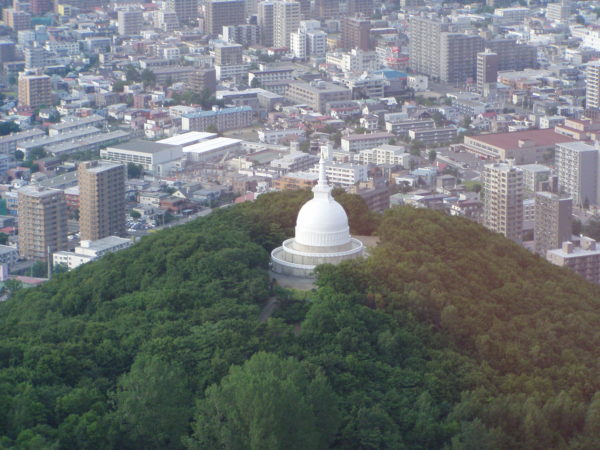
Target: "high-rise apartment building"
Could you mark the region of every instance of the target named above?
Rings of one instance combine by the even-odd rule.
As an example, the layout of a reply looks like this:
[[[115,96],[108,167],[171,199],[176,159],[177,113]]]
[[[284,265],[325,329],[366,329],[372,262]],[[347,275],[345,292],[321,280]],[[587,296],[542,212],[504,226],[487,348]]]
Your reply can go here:
[[[323,19],[330,18],[338,18],[340,11],[340,0],[315,0],[314,6],[315,10],[315,16]]]
[[[533,46],[525,44],[520,44],[514,39],[492,39],[485,41],[485,47],[498,55],[498,71],[513,70],[520,71],[529,68],[537,68],[537,48]]]
[[[373,14],[374,6],[373,0],[347,0],[346,5],[346,13],[349,15],[362,14],[366,16],[370,16]]]
[[[580,247],[576,247],[572,242],[568,241],[563,243],[561,248],[549,250],[546,256],[547,260],[552,263],[561,267],[566,267],[582,276],[592,283],[600,284],[600,251],[595,240],[588,237],[582,237]]]
[[[189,23],[195,20],[198,16],[198,0],[167,0],[167,11],[173,11],[176,13],[179,23],[182,24]]]
[[[139,34],[142,28],[143,24],[143,16],[141,10],[121,10],[117,12],[118,29],[119,35],[124,36],[128,36],[135,35]]]
[[[42,106],[51,107],[53,102],[52,97],[51,81],[49,76],[45,75],[28,75],[20,74],[18,81],[18,98],[20,106],[27,106],[35,109]]]
[[[483,175],[484,183],[484,214],[483,223],[485,227],[517,242],[522,241],[523,221],[523,172],[514,165],[505,163],[486,164]]]
[[[558,174],[558,183],[560,191],[571,196],[575,205],[580,206],[587,204],[598,204],[599,172],[599,151],[593,146],[578,141],[574,142],[560,143],[556,145],[555,162]]]
[[[546,19],[561,23],[567,22],[571,14],[571,6],[566,2],[562,1],[558,3],[548,3],[546,9]]]
[[[301,17],[300,7],[300,3],[295,1],[274,1],[273,18],[273,44],[275,47],[286,48],[290,48],[290,34],[298,29]]]
[[[368,51],[370,48],[370,34],[371,25],[370,20],[359,17],[344,17],[341,26],[341,47],[348,50],[356,48],[361,50]]]
[[[534,228],[535,250],[539,255],[545,258],[548,250],[552,249],[561,248],[563,242],[570,240],[572,233],[572,198],[562,197],[556,194],[548,192],[537,192],[535,196],[535,219]]]
[[[266,1],[258,3],[258,14],[257,21],[261,31],[260,41],[263,46],[269,47],[273,46],[274,18],[274,2]]]
[[[237,25],[245,23],[245,0],[209,0],[206,4],[206,33],[217,36],[222,33],[223,26],[228,25]]]
[[[487,86],[495,84],[497,82],[497,78],[499,58],[497,54],[492,52],[488,48],[484,52],[477,53],[477,86],[478,92],[483,93],[486,89]]]
[[[440,70],[440,34],[449,30],[450,24],[435,17],[411,16],[409,24],[409,66],[413,72],[429,75],[434,78],[439,78]]]
[[[448,33],[444,32],[440,34],[440,68],[439,79],[447,83],[458,82],[476,78],[476,68],[477,54],[484,50],[483,40],[480,36],[461,34],[463,33]]]
[[[586,108],[591,109],[600,109],[600,61],[594,61],[589,63],[588,64],[586,70]]]
[[[125,234],[126,219],[125,186],[126,169],[123,164],[105,161],[80,162],[78,169],[80,196],[80,234],[81,240],[95,240],[114,235],[120,236]]]
[[[20,257],[46,261],[49,253],[68,249],[67,228],[67,206],[63,190],[47,189],[37,186],[27,186],[18,190],[19,251]]]
[[[53,5],[52,0],[31,0],[30,5],[31,3],[31,11],[32,15],[37,16],[41,16],[53,10]]]

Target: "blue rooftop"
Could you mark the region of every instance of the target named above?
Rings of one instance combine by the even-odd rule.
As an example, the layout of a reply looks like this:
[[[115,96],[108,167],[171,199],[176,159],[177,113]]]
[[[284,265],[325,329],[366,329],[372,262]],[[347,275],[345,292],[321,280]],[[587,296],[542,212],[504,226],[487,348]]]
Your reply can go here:
[[[238,107],[232,107],[220,109],[216,111],[212,110],[195,112],[193,113],[185,114],[181,117],[189,118],[193,118],[206,117],[214,116],[222,114],[231,114],[235,113],[248,111],[252,111],[252,108],[249,106],[242,106]]]

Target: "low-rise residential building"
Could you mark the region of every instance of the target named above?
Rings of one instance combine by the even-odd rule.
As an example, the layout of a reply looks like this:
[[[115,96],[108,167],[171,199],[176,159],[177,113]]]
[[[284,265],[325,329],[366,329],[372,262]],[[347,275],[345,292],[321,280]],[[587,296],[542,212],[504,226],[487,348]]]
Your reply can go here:
[[[408,134],[411,140],[425,143],[427,145],[443,144],[452,142],[458,136],[458,129],[453,126],[449,127],[444,127],[428,129],[413,129],[408,131]]]
[[[322,81],[317,81],[309,83],[301,81],[293,81],[289,83],[285,96],[292,101],[298,103],[307,105],[316,111],[325,112],[327,103],[331,102],[352,100],[352,92],[345,87],[328,82]]]
[[[350,152],[358,152],[362,150],[381,146],[385,144],[389,144],[391,139],[396,139],[393,134],[382,132],[383,133],[360,134],[353,134],[341,137],[341,145],[343,151]]]
[[[388,115],[386,114],[385,128],[388,132],[396,135],[403,136],[407,135],[409,130],[416,129],[432,129],[435,127],[435,123],[433,119],[388,119]]]
[[[406,147],[386,144],[384,144],[374,148],[361,150],[358,153],[354,155],[354,161],[364,164],[387,165],[398,165],[406,167],[411,155],[407,153],[405,148]]]
[[[8,271],[12,270],[11,269],[16,263],[18,259],[18,251],[16,247],[9,246],[5,245],[0,245],[0,264],[7,266]]]
[[[208,111],[201,111],[189,114],[182,115],[182,129],[185,131],[204,131],[213,127],[219,132],[228,130],[248,127],[253,121],[253,112],[251,106],[241,106],[239,107],[225,108]]]
[[[53,255],[53,265],[65,265],[71,270],[81,265],[100,258],[106,254],[115,252],[126,248],[132,245],[132,241],[130,239],[112,236],[93,241],[81,241],[80,245],[76,247],[73,252],[65,251],[55,252]]]
[[[298,151],[292,151],[290,153],[270,162],[271,167],[278,170],[280,173],[299,172],[307,170],[313,167],[320,160],[317,156]]]
[[[328,182],[333,185],[338,185],[342,187],[347,187],[352,186],[360,182],[364,182],[368,180],[368,170],[367,165],[351,163],[339,163],[331,161],[327,161],[325,167]],[[318,173],[318,167],[313,167],[310,171],[314,173]]]

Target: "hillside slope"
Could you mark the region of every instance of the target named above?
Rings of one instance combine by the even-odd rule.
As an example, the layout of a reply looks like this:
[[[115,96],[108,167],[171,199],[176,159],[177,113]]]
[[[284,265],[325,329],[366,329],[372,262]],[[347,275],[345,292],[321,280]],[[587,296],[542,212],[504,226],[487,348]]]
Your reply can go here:
[[[268,251],[292,232],[295,218],[306,192],[262,195],[256,203],[225,209],[183,226],[150,235],[131,248],[62,275],[39,288],[20,292],[0,309],[0,448],[118,449],[186,448],[284,448],[398,449],[405,448],[594,448],[600,428],[599,360],[600,290],[472,223],[427,211],[403,208],[386,212],[379,227],[381,244],[369,259],[320,268],[319,289],[305,296],[279,290],[267,276]],[[374,218],[364,213],[364,205],[354,196],[342,196],[354,231],[370,231]],[[283,300],[281,310],[264,324],[257,320],[262,305],[275,294]]]

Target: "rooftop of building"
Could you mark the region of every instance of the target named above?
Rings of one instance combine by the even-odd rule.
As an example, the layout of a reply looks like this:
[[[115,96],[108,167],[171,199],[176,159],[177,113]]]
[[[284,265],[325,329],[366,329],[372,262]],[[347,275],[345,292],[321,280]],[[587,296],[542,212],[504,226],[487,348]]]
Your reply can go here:
[[[585,142],[577,141],[570,141],[572,142],[560,143],[560,148],[565,148],[571,151],[578,152],[584,152],[597,151],[597,149],[592,145],[586,144]]]
[[[395,135],[389,133],[383,132],[378,133],[364,134],[353,134],[341,137],[343,140],[352,141],[358,141],[376,139],[388,139],[395,138]]]
[[[134,140],[129,142],[119,144],[108,147],[107,150],[119,150],[132,151],[141,153],[152,154],[168,150],[172,150],[174,147],[173,145],[163,144],[156,142],[140,140]]]
[[[19,195],[23,194],[28,196],[35,197],[44,197],[57,194],[57,193],[62,191],[55,189],[47,188],[43,186],[39,185],[28,185],[23,187],[18,190]]]
[[[198,154],[205,153],[231,146],[241,143],[242,140],[224,137],[217,137],[217,138],[204,141],[191,145],[184,147],[183,150],[184,153],[194,153]]]
[[[572,143],[573,139],[563,135],[556,133],[551,129],[539,129],[535,130],[528,130],[506,133],[501,133],[481,135],[469,138],[496,147],[507,149],[517,149],[521,148],[520,141],[531,141],[537,146],[549,146],[561,143]]]
[[[200,111],[188,114],[183,115],[184,118],[193,118],[210,117],[215,115],[224,114],[230,114],[249,111],[252,111],[252,108],[249,106],[240,106],[238,107],[234,107],[224,108],[216,110]]]
[[[98,160],[92,161],[82,163],[85,167],[85,171],[92,173],[98,173],[110,170],[116,167],[123,167],[123,164],[105,160]]]
[[[93,241],[81,241],[80,246],[75,248],[75,254],[79,248],[88,249],[96,251],[100,251],[109,249],[127,243],[131,243],[131,240],[129,239],[116,236],[107,236],[107,237]]]
[[[210,139],[214,138],[218,135],[216,133],[202,132],[196,131],[192,131],[187,133],[177,135],[167,138],[155,141],[160,144],[177,145],[185,146],[187,144],[194,143],[198,141]]]

